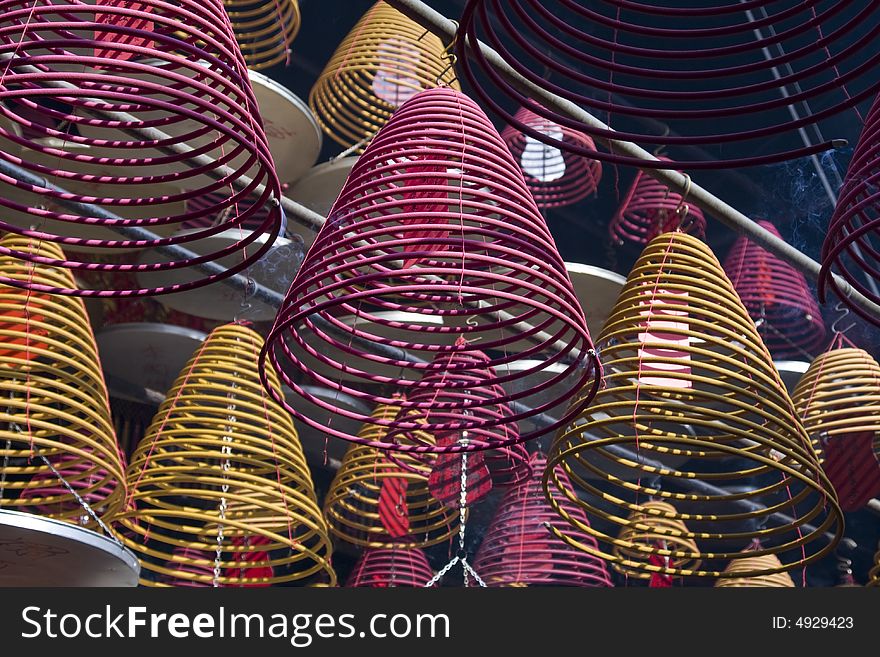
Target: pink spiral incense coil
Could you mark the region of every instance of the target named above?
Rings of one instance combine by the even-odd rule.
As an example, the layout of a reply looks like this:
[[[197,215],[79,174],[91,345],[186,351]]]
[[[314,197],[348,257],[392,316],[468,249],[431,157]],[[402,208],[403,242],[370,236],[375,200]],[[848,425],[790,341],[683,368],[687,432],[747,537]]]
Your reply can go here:
[[[395,587],[424,587],[433,577],[434,573],[423,551],[417,548],[408,550],[396,548],[389,549],[367,549],[358,561],[349,577],[346,587],[390,588]]]
[[[491,383],[498,376],[487,364],[490,358],[479,349],[450,354],[439,354],[434,361],[438,369],[427,372],[408,399],[417,408],[401,409],[397,419],[424,424],[471,424],[473,429],[437,431],[429,436],[419,431],[411,432],[391,431],[387,437],[390,441],[432,448],[430,452],[416,454],[416,459],[430,470],[429,488],[436,499],[453,508],[460,506],[461,455],[447,452],[452,445],[473,445],[487,453],[472,456],[467,466],[468,504],[475,503],[490,492],[493,484],[505,486],[520,483],[531,475],[528,451],[518,442],[519,433],[517,426],[508,422],[513,413],[507,403],[483,405],[487,402],[504,397],[504,391],[500,385]],[[401,467],[417,472],[412,463],[395,457],[393,453],[389,457]],[[474,407],[465,406],[464,402],[470,402]]]
[[[800,358],[804,352],[813,353],[824,345],[826,333],[820,310],[803,274],[745,237],[739,237],[724,260],[724,270],[756,325],[765,344],[775,358],[783,359],[791,357]],[[759,225],[776,236],[781,236],[774,225],[767,221],[758,221]]]
[[[596,160],[576,155],[545,144],[522,132],[518,127],[524,125],[557,139],[578,144],[586,149],[595,149],[595,144],[589,136],[579,131],[563,127],[537,115],[525,108],[521,108],[515,115],[511,126],[506,127],[501,134],[522,169],[528,186],[539,208],[561,207],[577,203],[597,190],[602,174],[601,163]]]
[[[213,570],[214,555],[205,550],[190,548],[179,547],[174,549],[172,557],[167,563],[168,574],[164,574],[160,579],[161,583],[171,587],[204,588],[212,586],[208,582],[213,576]],[[191,574],[195,579],[188,579]]]
[[[870,73],[880,61],[880,44],[876,38],[880,21],[880,5],[872,0],[844,0],[826,3],[813,0],[715,0],[703,3],[661,2],[654,0],[469,0],[462,14],[455,46],[459,69],[483,103],[506,122],[516,122],[507,107],[523,105],[554,122],[594,137],[665,146],[675,162],[660,163],[658,167],[690,170],[742,167],[781,161],[823,152],[841,144],[833,139],[805,146],[797,130],[850,110],[880,90],[880,80]],[[486,52],[468,47],[479,39],[526,81],[609,120],[611,127],[576,119],[531,100],[492,67]],[[609,152],[600,152],[530,129],[530,136],[560,149],[608,162],[641,166],[646,159]],[[788,110],[797,107],[796,118]]]
[[[819,277],[818,288],[819,300],[824,303],[828,289],[832,290],[839,299],[854,312],[875,325],[880,325],[880,320],[866,312],[850,301],[849,295],[841,291],[831,274],[838,272],[846,282],[875,303],[880,303],[880,297],[873,288],[866,284],[866,277],[880,283],[880,253],[876,244],[880,236],[880,191],[878,184],[880,176],[880,97],[874,103],[865,120],[864,127],[851,159],[843,185],[822,246],[821,255],[822,266]]]
[[[658,234],[678,230],[704,238],[706,229],[706,219],[700,208],[686,202],[682,195],[668,188],[660,182],[638,170],[624,200],[612,219],[609,228],[611,238],[619,244],[629,241],[639,244],[645,244]],[[661,157],[665,162],[669,159]]]
[[[534,473],[528,481],[508,491],[502,501],[477,553],[474,567],[490,587],[518,585],[604,587],[613,586],[604,560],[576,549],[552,534],[547,528],[548,523],[575,539],[597,547],[595,539],[566,524],[548,503],[541,488],[541,478],[547,463],[545,456],[533,455],[531,462]],[[583,523],[590,524],[581,507],[563,502],[564,510]],[[568,478],[561,466],[557,466],[557,472],[561,480],[568,483]]]
[[[598,385],[600,368],[583,315],[560,255],[509,150],[482,110],[466,96],[447,87],[422,91],[403,104],[361,155],[288,292],[260,359],[262,368],[272,363],[290,389],[315,409],[313,413],[288,407],[301,421],[332,436],[385,449],[416,452],[455,452],[501,447],[554,431],[589,401]],[[438,435],[508,426],[551,409],[567,410],[554,425],[497,441],[476,440],[450,445],[397,444],[392,437],[415,429]],[[374,419],[312,396],[305,387],[316,383],[374,404],[398,404],[404,411],[394,419]],[[390,430],[373,443],[338,429],[332,419],[335,414]],[[460,394],[477,369],[496,373],[480,383],[493,393],[475,401]],[[445,360],[469,349],[473,342],[491,358],[478,364],[457,360],[448,368]],[[511,403],[512,413],[487,420],[477,414],[477,409]],[[517,372],[507,365],[521,358],[538,363]],[[444,370],[461,379],[452,386],[443,377],[426,376]],[[433,395],[449,395],[441,410],[431,403]],[[520,384],[519,392],[508,393],[495,385]],[[584,396],[567,408],[568,399],[585,387]],[[409,419],[409,412],[424,416],[432,411],[425,423]],[[467,419],[449,419],[466,411],[475,413]],[[385,394],[370,384],[383,384]],[[401,391],[405,401],[392,396]]]
[[[0,174],[0,229],[60,245],[80,255],[66,259],[38,259],[26,251],[4,248],[2,254],[76,271],[140,272],[144,277],[135,287],[76,289],[72,286],[45,289],[58,294],[104,297],[160,294],[204,286],[242,270],[267,252],[280,228],[280,188],[245,65],[220,0],[183,0],[172,5],[160,0],[97,0],[94,5],[75,0],[46,0],[36,4],[19,0],[0,0],[0,65],[4,66],[0,90],[1,135],[21,152],[0,151],[1,161],[23,168],[32,178],[31,183]],[[228,229],[248,225],[262,210],[262,221],[231,244],[204,254],[198,248],[201,240]],[[179,246],[202,255],[192,258],[166,251],[160,262],[141,263],[137,255],[149,249]],[[221,222],[187,235],[172,234],[183,224],[222,215]],[[221,273],[203,273],[198,266],[232,255],[238,259]],[[151,282],[149,277],[171,271],[180,272],[183,279],[170,285]],[[219,193],[202,208],[186,209],[186,201]],[[87,257],[82,251],[102,255],[127,254],[122,262]],[[261,245],[254,242],[265,233],[272,237]],[[250,207],[237,206],[244,198],[252,201]]]

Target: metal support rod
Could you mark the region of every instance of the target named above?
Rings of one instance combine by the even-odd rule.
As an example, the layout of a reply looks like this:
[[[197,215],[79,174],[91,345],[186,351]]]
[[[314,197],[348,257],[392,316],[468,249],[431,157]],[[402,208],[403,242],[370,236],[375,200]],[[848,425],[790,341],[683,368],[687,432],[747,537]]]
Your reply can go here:
[[[758,245],[777,256],[814,280],[818,280],[821,265],[783,240],[773,235],[736,209],[693,182],[686,176],[673,169],[658,169],[644,168],[647,174],[683,195],[687,192],[687,200],[694,203],[733,230],[746,236]],[[517,90],[545,106],[599,130],[611,130],[609,126],[579,106],[533,84],[518,74],[492,49],[481,42],[477,45],[488,62]],[[452,21],[419,0],[385,0],[390,4],[425,28],[442,38],[452,40],[456,35],[458,27],[456,22]],[[880,320],[880,306],[861,294],[840,276],[832,274],[840,293],[870,315]],[[649,161],[657,161],[656,157],[635,143],[598,137],[595,139],[613,152]]]

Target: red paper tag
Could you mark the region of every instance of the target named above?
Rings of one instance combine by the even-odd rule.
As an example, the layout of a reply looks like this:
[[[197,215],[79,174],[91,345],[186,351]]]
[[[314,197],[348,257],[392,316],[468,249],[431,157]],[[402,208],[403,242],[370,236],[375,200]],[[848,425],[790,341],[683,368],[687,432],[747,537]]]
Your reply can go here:
[[[154,32],[154,22],[145,18],[117,13],[96,12],[95,19],[97,23],[110,26],[123,27],[146,32]],[[126,45],[147,48],[154,48],[155,44],[150,38],[144,35],[133,35],[112,30],[95,30],[95,40],[110,44]],[[134,0],[95,0],[98,6],[122,8],[145,13],[151,13],[151,6]],[[107,48],[96,48],[94,52],[95,57],[119,60],[130,60],[136,53],[120,50],[109,45]]]
[[[274,569],[269,565],[270,557],[269,552],[256,550],[251,552],[234,552],[233,561],[241,566],[228,569],[227,576],[234,579],[239,578],[251,579],[255,580],[274,577]],[[246,545],[253,546],[266,545],[270,543],[269,539],[261,535],[233,538],[233,545],[238,547]],[[268,582],[252,581],[254,582],[230,584],[228,586],[238,586],[250,588],[271,586]]]
[[[403,477],[392,477],[383,479],[380,489],[378,505],[379,517],[382,525],[391,537],[398,538],[406,536],[409,532],[410,526],[406,501],[407,479]]]
[[[652,573],[649,583],[649,587],[656,588],[664,588],[673,586],[673,577],[671,576],[659,573]],[[663,557],[652,553],[649,557],[649,564],[657,566],[665,566],[665,561]]]

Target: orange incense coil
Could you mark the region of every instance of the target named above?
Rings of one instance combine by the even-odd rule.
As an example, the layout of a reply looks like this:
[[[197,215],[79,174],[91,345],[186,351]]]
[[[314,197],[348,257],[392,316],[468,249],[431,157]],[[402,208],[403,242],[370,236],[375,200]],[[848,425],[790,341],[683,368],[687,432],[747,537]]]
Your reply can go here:
[[[420,91],[435,87],[442,83],[458,88],[450,61],[439,38],[384,2],[377,2],[359,21],[339,46],[311,90],[309,104],[318,121],[329,136],[345,147],[356,147],[355,152],[362,152],[366,142],[385,124],[397,107]]]
[[[843,347],[830,349],[815,359],[794,390],[793,398],[798,414],[811,437],[822,445],[824,459],[823,468],[837,491],[842,508],[846,511],[855,511],[880,492],[880,463],[871,443],[877,445],[880,440],[880,366],[874,358],[864,350],[853,347]]]
[[[724,571],[726,576],[716,582],[715,587],[777,587],[792,588],[796,586],[790,575],[786,572],[779,572],[784,567],[775,555],[764,555],[762,556],[746,556],[732,562]],[[758,576],[750,575],[739,575],[745,573],[759,571],[774,571],[778,571]]]
[[[828,554],[842,535],[842,515],[833,487],[819,465],[819,459],[754,324],[711,250],[695,236],[669,232],[651,240],[634,266],[597,342],[605,370],[603,385],[592,403],[556,438],[548,459],[551,468],[561,463],[578,494],[569,493],[550,469],[544,487],[553,506],[569,523],[599,539],[600,549],[568,538],[572,545],[627,569],[669,576],[722,577],[725,562],[745,558],[739,551],[759,538],[764,547],[747,555],[779,554],[786,560],[785,569],[799,568]],[[674,510],[658,514],[670,521],[682,521],[677,538],[696,541],[700,550],[655,547],[659,563],[627,558],[619,549],[632,547],[618,535],[630,515],[650,499],[674,504]],[[560,509],[565,499],[583,507],[592,525],[581,524]],[[676,567],[678,559],[700,559],[700,566]],[[639,550],[643,558],[653,548]]]
[[[875,556],[874,566],[869,572],[868,582],[867,586],[872,587],[880,587],[880,551],[879,549]]]
[[[0,400],[0,508],[31,512],[96,528],[96,523],[60,479],[59,475],[89,504],[98,516],[109,517],[121,507],[125,491],[122,461],[110,415],[107,392],[90,323],[82,299],[26,291],[16,287],[0,286]],[[32,263],[6,255],[0,256],[0,276],[7,279],[49,286],[75,287],[73,276],[68,270]],[[41,257],[62,259],[64,255],[58,245],[9,234],[0,240],[0,246]]]
[[[336,583],[330,562],[331,544],[316,498],[311,478],[292,420],[261,386],[255,363],[263,340],[253,329],[231,323],[215,329],[184,367],[132,457],[127,473],[131,498],[118,519],[124,530],[124,541],[142,560],[142,584],[159,586],[170,577],[212,584],[215,578],[186,569],[178,573],[174,555],[182,548],[207,552],[221,571],[216,583],[221,586],[253,586],[278,584],[302,579],[324,572]],[[273,370],[267,369],[271,385],[280,386]],[[221,555],[214,561],[218,547]]]
[[[428,484],[431,465],[416,459],[417,455],[403,452],[394,455],[397,464],[379,450],[365,445],[355,444],[348,449],[325,498],[324,512],[332,534],[349,543],[369,548],[426,547],[443,542],[458,531],[459,518],[458,509],[449,509],[431,495]],[[377,420],[393,419],[400,410],[394,406],[378,405],[371,416]],[[366,424],[358,434],[367,439],[378,438],[383,428],[374,424]],[[418,432],[422,441],[434,440],[429,435]]]
[[[301,26],[301,19],[298,0],[223,0],[223,4],[228,14],[235,38],[250,69],[259,70],[287,61],[289,57],[289,49]]]
[[[614,569],[623,574],[641,579],[649,579],[653,574],[645,570],[632,568],[628,564],[634,562],[642,563],[646,569],[651,568],[650,559],[652,555],[657,556],[667,567],[680,571],[691,571],[700,567],[701,563],[699,548],[691,536],[686,525],[678,516],[675,507],[668,503],[654,500],[641,504],[639,509],[634,510],[621,530],[613,550],[617,560],[611,564]]]

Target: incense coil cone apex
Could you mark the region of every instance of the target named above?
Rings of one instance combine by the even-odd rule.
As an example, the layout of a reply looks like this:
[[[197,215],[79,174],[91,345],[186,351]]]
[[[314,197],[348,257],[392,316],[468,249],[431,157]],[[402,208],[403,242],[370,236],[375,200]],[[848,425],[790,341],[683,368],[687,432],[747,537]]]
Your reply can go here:
[[[766,555],[758,557],[749,556],[745,556],[731,563],[724,571],[725,576],[716,582],[715,587],[773,587],[792,588],[796,586],[789,573],[780,571],[784,568],[776,555]],[[774,570],[778,571],[769,574],[757,575],[739,575],[743,572],[754,572],[758,571],[767,573]]]
[[[551,469],[544,486],[553,507],[571,524],[599,540],[600,549],[567,538],[575,547],[633,570],[671,576],[720,577],[724,562],[744,557],[731,546],[743,547],[759,536],[765,547],[748,555],[785,554],[788,570],[814,561],[833,549],[842,531],[842,516],[833,488],[820,467],[818,457],[753,322],[711,250],[695,236],[669,232],[651,241],[635,264],[598,341],[605,369],[603,386],[590,406],[556,439],[549,455],[549,467],[562,466],[578,494],[573,496]],[[655,546],[639,548],[642,556],[655,552],[661,563],[621,560],[632,544],[620,538],[617,528],[627,527],[628,517],[650,499],[675,505],[654,514],[677,526],[676,541],[695,541],[700,549]],[[593,523],[591,527],[574,519],[560,506],[565,499],[582,507]],[[677,568],[676,560],[701,558],[702,564]],[[823,537],[827,530],[835,534],[830,543]]]
[[[580,156],[546,145],[524,133],[518,127],[525,126],[561,140],[572,141],[588,149],[595,149],[595,144],[589,136],[581,132],[560,126],[537,115],[525,108],[521,108],[514,116],[514,123],[502,131],[502,136],[522,170],[530,190],[539,208],[563,207],[574,204],[597,191],[602,174],[601,162]]]
[[[335,584],[335,575],[329,562],[331,547],[326,526],[317,503],[311,478],[292,420],[266,393],[257,374],[256,361],[263,339],[248,327],[232,324],[215,329],[184,367],[135,452],[127,471],[131,499],[118,520],[126,530],[124,543],[142,559],[142,583],[152,585],[169,577],[180,578],[172,555],[181,548],[206,551],[213,555],[220,546],[220,586],[270,585],[302,579],[323,571]],[[188,580],[212,584],[212,578],[186,570]],[[278,387],[277,377],[269,371],[270,385]]]
[[[555,526],[561,531],[576,537],[595,546],[595,538],[573,530],[548,504],[541,488],[541,478],[546,465],[546,459],[537,455],[532,457],[531,464],[534,473],[529,480],[507,491],[500,504],[478,550],[474,563],[475,569],[489,586],[568,586],[601,587],[612,586],[608,571],[604,561],[574,548],[551,533],[547,525]],[[584,523],[589,522],[580,508],[572,504],[565,504],[566,509]],[[563,480],[565,476],[560,468],[558,474]]]
[[[248,67],[253,70],[261,70],[289,60],[289,49],[301,26],[301,19],[298,0],[223,0],[223,4],[228,14],[231,26]]]
[[[880,303],[880,294],[864,280],[868,277],[875,284],[880,283],[880,253],[875,249],[880,234],[880,191],[877,184],[880,168],[880,96],[877,97],[866,118],[864,126],[852,156],[821,250],[821,268],[818,284],[819,300],[824,303],[829,289],[854,312],[875,325],[880,326],[880,319],[866,312],[850,300],[850,295],[840,288],[831,274],[837,273],[851,286],[875,303]]]
[[[265,254],[281,229],[280,187],[247,72],[221,0],[182,0],[173,4],[155,0],[96,0],[94,4],[56,0],[45,0],[36,5],[18,0],[1,0],[0,5],[0,58],[6,61],[0,92],[1,138],[13,145],[0,150],[1,163],[24,168],[27,179],[0,175],[0,229],[64,246],[68,258],[42,257],[6,246],[0,250],[4,255],[76,271],[137,272],[142,281],[129,287],[81,289],[71,285],[42,286],[24,281],[17,284],[42,291],[75,296],[143,296],[192,289],[218,281],[246,268]],[[238,240],[221,248],[206,248],[203,241],[226,229],[239,229],[264,206],[271,208],[256,230],[242,230]],[[144,264],[138,257],[145,252],[174,244],[202,255],[187,258],[163,253],[159,262]],[[223,216],[221,222],[181,236],[175,229],[200,218]],[[231,257],[235,263],[218,274],[205,274],[197,266]],[[220,191],[222,196],[205,207],[188,210],[187,201]],[[160,283],[160,274],[182,273],[173,285]],[[238,210],[237,202],[252,199],[254,204]],[[264,245],[254,242],[266,233],[270,237]],[[118,256],[122,259],[107,261],[99,256]],[[250,180],[236,191],[233,185]]]
[[[336,50],[310,92],[309,105],[325,132],[335,141],[357,153],[389,119],[398,107],[420,91],[444,84],[458,88],[454,71],[440,38],[384,2],[377,2],[357,23]]]
[[[678,230],[704,238],[706,230],[706,221],[705,216],[700,208],[686,201],[681,194],[670,189],[641,170],[637,170],[633,181],[623,201],[609,224],[609,233],[614,242],[621,244],[627,241],[639,244],[645,244],[659,234]],[[669,159],[660,157],[664,162]]]
[[[363,587],[380,588],[403,587],[423,587],[433,578],[434,573],[424,553],[418,549],[370,549],[365,551],[356,564],[346,583],[346,587]]]
[[[93,333],[82,300],[0,285],[0,397],[4,400],[0,405],[0,508],[31,512],[97,529],[97,524],[63,483],[59,475],[91,506],[97,515],[108,520],[123,504],[125,489],[123,465],[111,419],[107,393]],[[30,285],[76,287],[71,272],[59,268],[39,266],[0,254],[0,278]],[[64,259],[63,253],[57,245],[8,234],[0,240],[0,250],[9,249],[48,259]]]
[[[448,509],[431,495],[428,486],[429,467],[418,461],[411,454],[401,453],[394,463],[383,451],[363,445],[352,445],[347,452],[332,482],[324,502],[324,513],[331,532],[344,541],[367,548],[427,547],[446,541],[458,531],[459,519],[457,510]],[[395,418],[399,411],[395,406],[379,405],[372,415],[378,420]],[[383,429],[375,424],[366,424],[359,434],[369,441],[376,440]],[[432,439],[428,434],[420,439],[427,442]]]
[[[743,236],[737,239],[724,262],[725,271],[757,326],[764,342],[776,359],[801,358],[804,352],[813,353],[824,344],[826,333],[819,306],[803,274],[790,265]],[[774,225],[766,221],[758,221],[758,224],[777,237],[781,237]]]
[[[837,493],[844,511],[855,511],[880,492],[880,453],[876,449],[880,444],[880,365],[866,351],[856,348],[845,347],[830,349],[815,359],[794,390],[793,399],[798,413],[811,437],[821,445],[825,460],[823,466]]]
[[[799,129],[840,114],[873,96],[880,88],[880,80],[868,73],[880,60],[880,48],[871,29],[880,22],[880,6],[870,0],[821,4],[807,0],[779,4],[764,0],[720,0],[694,3],[635,0],[543,0],[467,0],[453,42],[459,70],[485,106],[508,123],[514,119],[507,107],[524,105],[552,121],[590,136],[638,143],[647,147],[662,146],[674,161],[662,167],[687,170],[733,168],[786,161],[841,147],[840,139],[804,145]],[[531,136],[552,146],[606,162],[639,166],[656,166],[649,153],[635,154],[618,147],[603,153],[536,131]],[[522,92],[526,84],[562,98],[567,106],[545,108]],[[520,83],[501,74],[494,66],[500,57],[524,82]],[[574,105],[592,116],[565,112]],[[799,109],[795,118],[785,109],[794,103]],[[612,126],[604,126],[595,116],[607,117]],[[469,47],[480,42],[489,49]]]
[[[366,424],[374,420],[310,396],[304,386],[316,383],[376,404],[398,403],[405,413],[430,411],[430,402],[409,400],[412,390],[449,391],[443,378],[427,380],[426,375],[444,368],[442,359],[478,348],[492,358],[481,364],[457,363],[449,371],[466,379],[477,368],[497,373],[483,385],[519,385],[518,392],[479,400],[457,399],[442,408],[444,414],[517,401],[532,408],[492,421],[500,427],[558,408],[563,416],[556,424],[521,435],[515,441],[524,442],[560,427],[589,400],[598,383],[599,366],[579,303],[558,250],[507,147],[479,107],[464,95],[447,87],[420,92],[399,109],[357,161],[327,221],[307,255],[278,314],[260,362],[272,362],[285,384],[316,409],[314,414],[287,408],[305,423],[338,438],[362,443],[366,439],[335,429],[332,422],[318,423],[314,417],[340,414]],[[375,422],[392,433],[420,430],[433,434],[492,427],[478,418],[457,422],[445,420],[420,424],[399,418]],[[433,451],[416,445],[399,446],[381,436],[370,445],[390,450]],[[408,397],[398,402],[365,386],[377,383]],[[489,448],[476,442],[436,449],[451,452]],[[506,366],[521,357],[537,365],[517,371]],[[577,405],[563,412],[576,390],[586,390]]]

